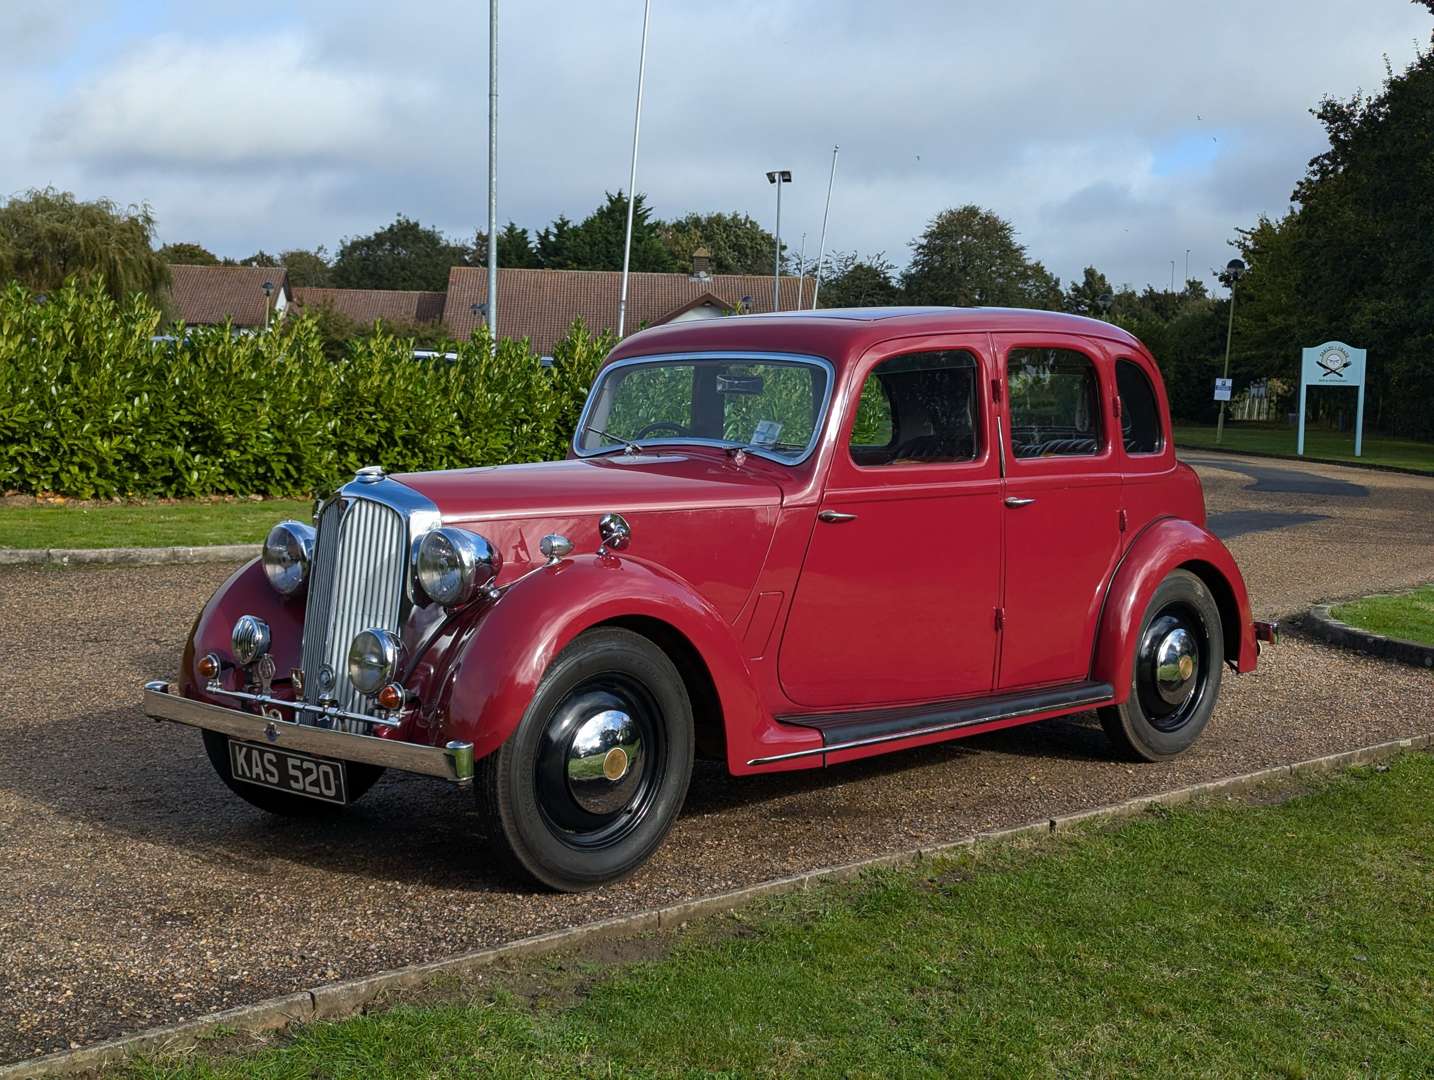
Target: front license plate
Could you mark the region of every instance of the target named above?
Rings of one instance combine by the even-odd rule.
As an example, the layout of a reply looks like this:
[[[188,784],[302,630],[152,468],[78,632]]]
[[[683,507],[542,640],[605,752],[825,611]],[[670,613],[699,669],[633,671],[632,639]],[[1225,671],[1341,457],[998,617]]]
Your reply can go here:
[[[343,762],[318,758],[263,746],[232,740],[229,744],[232,774],[238,780],[326,802],[346,804],[346,776]]]

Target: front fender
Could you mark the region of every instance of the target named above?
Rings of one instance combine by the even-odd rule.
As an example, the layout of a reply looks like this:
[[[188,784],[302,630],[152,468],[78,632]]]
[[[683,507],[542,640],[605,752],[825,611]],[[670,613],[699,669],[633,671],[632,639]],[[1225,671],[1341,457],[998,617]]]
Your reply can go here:
[[[232,702],[205,695],[195,668],[196,658],[212,651],[225,658],[231,654],[231,636],[234,623],[243,614],[254,614],[269,624],[272,637],[271,649],[277,670],[286,674],[300,665],[301,642],[305,603],[303,596],[287,597],[280,595],[270,585],[257,557],[240,567],[216,590],[197,617],[186,645],[178,678],[181,694],[190,698],[232,706]],[[227,676],[232,688],[238,688],[232,677]]]
[[[1214,596],[1220,610],[1227,658],[1240,673],[1254,670],[1258,653],[1249,599],[1243,578],[1230,552],[1219,539],[1201,527],[1185,519],[1167,518],[1153,522],[1135,538],[1118,567],[1106,596],[1093,659],[1092,678],[1115,686],[1117,703],[1129,697],[1133,675],[1134,652],[1146,610],[1156,589],[1171,571],[1184,568],[1200,576]]]
[[[582,631],[606,622],[633,617],[656,619],[685,636],[703,660],[714,685],[728,732],[755,727],[763,713],[752,677],[736,639],[719,612],[687,583],[658,566],[636,558],[591,555],[574,558],[543,569],[514,584],[461,635],[450,652],[441,700],[443,738],[472,741],[476,759],[495,751],[516,728],[552,660]],[[729,759],[740,740],[728,739]]]

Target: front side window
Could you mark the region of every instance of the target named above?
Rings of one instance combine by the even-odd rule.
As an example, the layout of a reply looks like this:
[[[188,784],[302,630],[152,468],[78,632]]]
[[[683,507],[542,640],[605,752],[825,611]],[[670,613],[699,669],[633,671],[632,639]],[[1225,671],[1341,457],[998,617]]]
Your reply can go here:
[[[1010,350],[1007,361],[1007,378],[1010,406],[1012,451],[1015,458],[1091,455],[1100,452],[1101,440],[1099,383],[1096,369],[1087,356],[1074,350],[1055,348],[1019,348]]]
[[[581,454],[619,450],[626,444],[698,442],[745,448],[790,463],[803,459],[814,445],[826,403],[829,378],[827,367],[813,361],[728,358],[715,359],[686,358],[614,364],[603,373],[593,391],[574,445]]]
[[[974,461],[979,451],[977,431],[977,401],[978,367],[974,355],[960,349],[906,354],[884,360],[871,371],[863,386],[850,442],[851,459],[860,466]]]
[[[1117,391],[1120,403],[1120,419],[1125,450],[1132,454],[1151,454],[1160,452],[1165,447],[1156,395],[1152,383],[1143,368],[1132,360],[1122,358],[1117,361],[1116,368]]]

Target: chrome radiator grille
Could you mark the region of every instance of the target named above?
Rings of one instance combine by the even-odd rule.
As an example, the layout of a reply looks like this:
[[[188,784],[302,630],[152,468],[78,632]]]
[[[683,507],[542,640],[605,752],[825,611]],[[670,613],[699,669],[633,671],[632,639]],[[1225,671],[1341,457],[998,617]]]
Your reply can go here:
[[[374,704],[351,686],[347,676],[347,651],[354,636],[364,629],[382,628],[398,632],[408,569],[408,529],[404,516],[392,507],[362,497],[341,497],[326,506],[319,521],[312,574],[308,589],[302,650],[306,702],[318,703],[321,697],[333,698],[339,708],[368,715],[378,714]],[[338,725],[358,730],[366,728],[358,722],[336,721]]]

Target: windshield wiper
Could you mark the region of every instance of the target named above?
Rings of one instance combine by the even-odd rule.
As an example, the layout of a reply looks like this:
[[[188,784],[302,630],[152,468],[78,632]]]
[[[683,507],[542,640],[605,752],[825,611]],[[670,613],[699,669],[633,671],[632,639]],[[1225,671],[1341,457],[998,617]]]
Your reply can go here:
[[[642,452],[641,446],[636,442],[618,437],[592,425],[585,425],[585,429],[611,441],[622,445],[626,454],[637,455]]]

